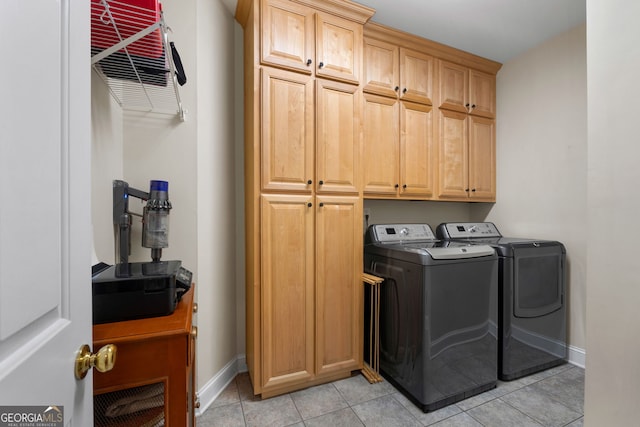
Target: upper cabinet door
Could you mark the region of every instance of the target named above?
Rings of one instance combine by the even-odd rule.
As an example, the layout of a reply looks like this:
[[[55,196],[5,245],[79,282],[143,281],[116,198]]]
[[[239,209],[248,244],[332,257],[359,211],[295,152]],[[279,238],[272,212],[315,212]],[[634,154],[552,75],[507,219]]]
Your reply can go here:
[[[363,91],[389,97],[396,97],[399,89],[399,49],[397,45],[392,44],[375,39],[364,39],[364,50]]]
[[[468,68],[460,65],[443,61],[439,61],[440,65],[439,69],[440,89],[440,108],[467,113],[468,113],[468,78],[469,72]]]
[[[358,86],[318,79],[316,83],[316,172],[316,191],[321,192],[337,192],[358,193],[359,189],[360,123],[360,105],[361,99]]]
[[[266,67],[261,70],[262,80],[261,94],[262,98],[261,121],[261,152],[262,190],[281,191],[285,190],[311,192],[314,173],[314,111],[313,92],[314,82],[311,76]]]
[[[469,88],[471,107],[470,114],[489,118],[496,118],[496,79],[494,75],[474,70],[470,70],[469,75]]]
[[[308,8],[292,2],[279,0],[262,0],[261,20],[262,28],[261,36],[262,40],[261,47],[261,62],[270,65],[288,68],[300,72],[311,74],[314,67],[314,12]]]
[[[330,15],[318,13],[316,17],[316,61],[315,68],[317,76],[358,84],[361,80],[363,32],[362,25],[355,22]]]
[[[362,152],[363,188],[364,194],[383,195],[396,195],[399,184],[398,170],[399,124],[399,101],[395,98],[384,97],[371,94],[363,94],[363,147]]]
[[[496,156],[495,149],[495,120],[481,117],[476,117],[470,116],[469,121],[469,197],[473,199],[487,201],[495,201],[496,197],[496,167],[495,160]]]
[[[433,101],[433,86],[434,60],[431,56],[404,48],[400,48],[400,96],[402,100],[417,102],[424,104],[432,105]]]

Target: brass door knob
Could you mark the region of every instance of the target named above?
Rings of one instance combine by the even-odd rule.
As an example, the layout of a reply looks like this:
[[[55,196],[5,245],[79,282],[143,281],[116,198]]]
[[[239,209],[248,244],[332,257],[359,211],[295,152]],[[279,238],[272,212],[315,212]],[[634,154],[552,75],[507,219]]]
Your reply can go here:
[[[79,380],[84,379],[89,370],[94,367],[100,372],[106,372],[112,370],[116,361],[117,347],[112,344],[104,345],[97,353],[92,354],[89,345],[84,344],[78,351],[75,362],[75,377]]]

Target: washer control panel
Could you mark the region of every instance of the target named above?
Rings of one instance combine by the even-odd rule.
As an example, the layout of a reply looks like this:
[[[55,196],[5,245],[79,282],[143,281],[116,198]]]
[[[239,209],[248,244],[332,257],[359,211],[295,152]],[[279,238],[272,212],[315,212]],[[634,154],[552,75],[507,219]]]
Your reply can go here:
[[[482,222],[478,223],[446,223],[438,225],[438,235],[445,239],[458,239],[479,238],[502,237],[494,224],[490,222]]]
[[[399,242],[433,240],[437,240],[432,230],[428,224],[381,224],[379,225],[373,225],[374,233],[374,239],[378,242],[384,243],[387,242]]]

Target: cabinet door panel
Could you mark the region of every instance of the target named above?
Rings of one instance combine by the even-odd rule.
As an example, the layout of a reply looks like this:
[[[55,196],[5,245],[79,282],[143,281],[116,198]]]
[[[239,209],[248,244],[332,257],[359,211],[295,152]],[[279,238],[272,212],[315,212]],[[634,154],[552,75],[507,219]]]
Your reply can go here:
[[[316,76],[323,77],[358,84],[361,76],[363,30],[360,24],[330,15],[318,13],[316,17]]]
[[[363,123],[363,175],[364,179],[363,188],[365,193],[395,195],[399,181],[398,174],[398,158],[399,134],[398,130],[399,114],[399,107],[396,99],[377,96],[369,94],[364,94]]]
[[[262,195],[261,201],[261,294],[263,392],[270,387],[278,387],[312,378],[314,371],[314,290],[314,265],[313,256],[314,235],[313,206],[307,206],[313,201],[311,196],[297,195]]]
[[[400,107],[401,112],[400,117],[401,128],[400,145],[400,194],[408,196],[423,196],[430,197],[433,193],[433,174],[434,160],[433,155],[434,151],[433,138],[433,114],[431,106],[411,103],[401,102]]]
[[[316,259],[316,299],[317,369],[318,375],[362,367],[363,290],[361,281],[362,265],[362,203],[357,196],[351,197],[340,197],[318,196],[317,200],[316,219],[317,224],[316,237],[317,246]]]
[[[431,56],[404,48],[400,48],[400,99],[432,105],[433,93],[434,60]]]
[[[495,161],[495,120],[470,116],[469,121],[469,175],[470,197],[473,199],[480,199],[488,201],[495,201],[496,195],[495,178],[496,180]]]
[[[307,64],[308,60],[313,60],[314,44],[314,14],[312,10],[292,2],[279,0],[263,0],[261,4],[262,9],[261,14],[262,33],[261,54],[261,62],[265,64],[288,68],[300,72],[311,74],[313,69],[313,64]]]
[[[263,102],[261,126],[262,138],[261,137],[262,186],[263,190],[278,190],[311,191],[311,185],[307,182],[313,178],[314,122],[313,93],[313,79],[308,76],[276,69],[262,68],[262,92]]]
[[[363,91],[391,97],[397,97],[397,93],[399,89],[399,48],[395,45],[374,39],[365,39],[364,44],[364,48]]]
[[[443,198],[468,198],[468,156],[467,127],[467,114],[444,110],[440,110],[439,133],[440,131],[439,146],[439,175],[438,197]]]
[[[474,70],[470,70],[469,86],[470,94],[470,101],[474,106],[470,112],[471,114],[490,118],[495,118],[496,106],[496,79],[494,75],[484,73]]]
[[[359,158],[360,146],[359,142],[360,94],[358,87],[347,84],[317,79],[316,83],[317,93],[317,113],[316,124],[317,130],[316,187],[318,192],[342,192],[357,193],[360,173],[359,166]]]
[[[440,99],[440,108],[468,113],[466,105],[468,102],[468,70],[466,67],[444,61],[439,61]]]

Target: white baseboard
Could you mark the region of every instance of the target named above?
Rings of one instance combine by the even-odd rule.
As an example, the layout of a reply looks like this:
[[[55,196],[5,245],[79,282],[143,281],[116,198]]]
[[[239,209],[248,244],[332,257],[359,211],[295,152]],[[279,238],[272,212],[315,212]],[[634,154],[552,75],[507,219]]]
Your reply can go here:
[[[568,352],[568,359],[569,363],[584,369],[586,365],[585,366],[586,360],[586,352],[584,349],[569,345]]]
[[[200,407],[196,411],[196,417],[197,417],[204,413],[215,400],[225,389],[238,373],[245,372],[247,371],[246,359],[245,355],[238,355],[237,357],[229,362],[212,378],[202,387],[198,390],[198,395],[200,403]]]

